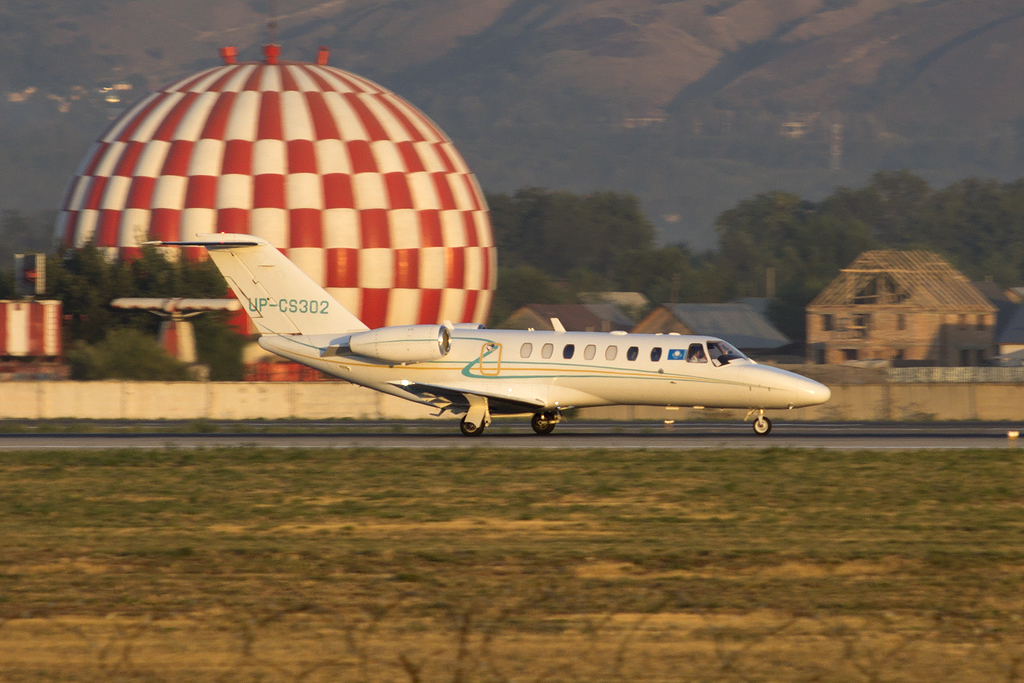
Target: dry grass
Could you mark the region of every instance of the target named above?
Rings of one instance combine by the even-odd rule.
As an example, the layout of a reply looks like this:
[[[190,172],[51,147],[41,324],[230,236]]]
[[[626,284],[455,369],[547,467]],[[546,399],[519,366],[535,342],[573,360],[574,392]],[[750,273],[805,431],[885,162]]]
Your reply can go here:
[[[628,452],[388,451],[236,450],[3,453],[0,458],[0,681],[89,680],[615,681],[761,680],[782,681],[1018,680],[1024,673],[1024,458],[1019,451],[885,453],[790,451]]]

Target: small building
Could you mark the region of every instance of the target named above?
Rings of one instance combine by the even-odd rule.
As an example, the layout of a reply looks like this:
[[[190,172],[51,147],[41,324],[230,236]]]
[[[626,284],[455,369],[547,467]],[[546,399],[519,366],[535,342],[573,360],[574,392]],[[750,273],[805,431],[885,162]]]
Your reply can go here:
[[[663,304],[657,307],[631,331],[635,333],[671,333],[708,335],[726,340],[744,352],[761,352],[780,348],[790,344],[790,340],[764,317],[748,304],[742,303],[710,304],[690,303],[686,304]]]
[[[994,360],[1001,364],[1019,365],[1024,363],[1024,304],[1016,307],[1014,314],[1000,330],[996,340],[998,355]]]
[[[998,343],[998,339],[1003,331],[1014,316],[1022,301],[1022,297],[1011,289],[1004,288],[992,281],[975,281],[971,284],[997,309],[997,318],[994,333]]]
[[[821,364],[833,364],[856,360],[880,360],[942,366],[977,366],[992,356],[997,309],[968,279],[937,254],[923,251],[878,250],[863,253],[819,294],[806,308],[808,361]]]
[[[0,358],[43,359],[58,359],[63,355],[62,342],[62,332],[63,310],[61,301],[53,300],[0,300]]]
[[[617,330],[628,331],[636,324],[616,306],[609,303],[596,303],[594,304],[529,304],[520,308],[498,326],[504,329],[521,329],[554,330],[550,318],[558,318],[567,331],[587,331],[608,332]]]
[[[63,306],[60,300],[32,300],[0,300],[0,380],[55,380],[68,378],[68,367],[63,362]]]

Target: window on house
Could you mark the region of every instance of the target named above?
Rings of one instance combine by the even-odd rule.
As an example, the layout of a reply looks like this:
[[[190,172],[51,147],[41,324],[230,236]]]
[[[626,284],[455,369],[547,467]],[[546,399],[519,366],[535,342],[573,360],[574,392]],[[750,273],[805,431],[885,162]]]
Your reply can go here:
[[[906,315],[901,313],[897,315],[896,323],[897,329],[901,331],[906,330]]]
[[[982,313],[977,316],[977,331],[984,331],[987,329],[986,318]]]
[[[869,335],[871,319],[870,314],[861,314],[854,316],[852,328],[853,327],[859,337],[865,338]]]
[[[824,331],[834,331],[834,319],[832,314],[823,314],[822,317],[822,325]]]

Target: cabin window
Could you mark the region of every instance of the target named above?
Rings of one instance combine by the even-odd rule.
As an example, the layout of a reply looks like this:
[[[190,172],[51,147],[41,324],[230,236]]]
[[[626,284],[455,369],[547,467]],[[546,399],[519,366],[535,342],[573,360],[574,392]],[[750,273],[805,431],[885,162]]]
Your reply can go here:
[[[596,345],[586,345],[584,353],[584,358],[587,360],[593,360],[596,354]]]
[[[606,348],[605,356],[606,360],[610,361],[614,361],[617,356],[617,346],[611,345]]]
[[[532,343],[527,342],[522,345],[521,350],[521,358],[529,358],[532,354]]]
[[[650,357],[652,362],[656,362],[660,361],[662,353],[662,347],[653,347],[650,353]]]
[[[573,344],[566,344],[563,350],[563,359],[570,359],[573,357],[575,348]]]
[[[544,359],[551,359],[553,352],[553,344],[547,343],[542,346],[541,354]]]
[[[638,347],[632,345],[627,351],[627,359],[630,361],[635,361],[638,356]]]
[[[693,363],[706,363],[708,359],[707,358],[703,345],[699,343],[694,343],[689,346],[687,354],[687,361]]]

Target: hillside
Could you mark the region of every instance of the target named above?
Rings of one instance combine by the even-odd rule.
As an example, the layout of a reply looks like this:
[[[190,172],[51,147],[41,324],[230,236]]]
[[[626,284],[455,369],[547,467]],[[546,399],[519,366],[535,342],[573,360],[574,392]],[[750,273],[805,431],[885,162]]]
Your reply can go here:
[[[425,110],[450,134],[489,191],[508,191],[527,184],[584,191],[601,187],[638,193],[665,241],[686,240],[701,248],[714,245],[712,224],[717,213],[754,192],[780,188],[821,197],[838,184],[861,185],[875,169],[907,167],[938,184],[975,174],[1006,179],[1024,174],[1024,7],[1014,0],[632,0],[435,0],[412,3],[400,0],[276,0],[278,35],[286,59],[310,60],[321,43],[332,48],[332,63],[382,82]],[[0,116],[0,208],[36,209],[54,207],[79,158],[119,106],[102,88],[126,82],[123,100],[217,61],[217,47],[233,43],[251,60],[267,37],[268,0],[158,3],[153,0],[9,0],[0,9]]]

